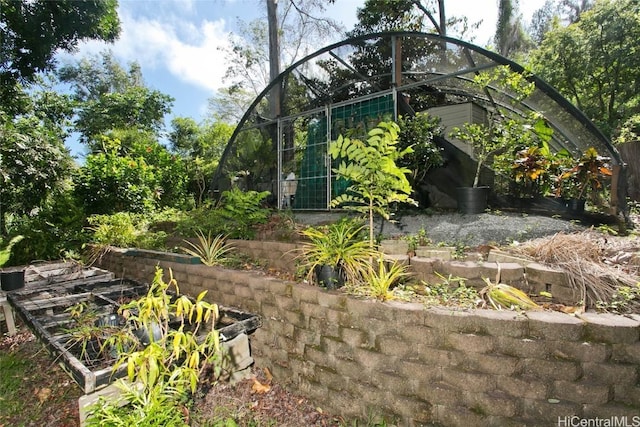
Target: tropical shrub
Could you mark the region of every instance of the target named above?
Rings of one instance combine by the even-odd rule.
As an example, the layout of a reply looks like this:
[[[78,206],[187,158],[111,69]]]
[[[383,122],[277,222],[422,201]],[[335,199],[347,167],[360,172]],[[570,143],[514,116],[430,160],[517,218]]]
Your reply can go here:
[[[184,406],[185,401],[196,392],[199,381],[205,370],[213,368],[214,377],[218,377],[222,369],[222,354],[218,330],[214,328],[219,315],[217,305],[205,302],[206,291],[200,293],[195,301],[181,294],[177,282],[169,271],[169,282],[164,282],[162,269],[158,268],[147,294],[120,307],[119,314],[124,316],[132,334],[138,338],[134,347],[128,337],[125,345],[118,345],[119,336],[107,343],[124,350],[114,368],[126,367],[128,381],[119,380],[117,384],[122,388],[128,403],[121,410],[118,402],[99,401],[92,410],[87,421],[88,426],[116,426],[143,425],[147,426],[187,425]]]
[[[205,230],[215,235],[223,235],[235,239],[252,239],[256,232],[256,226],[266,223],[270,215],[270,210],[262,205],[270,192],[244,191],[237,188],[222,192],[221,200],[214,206],[206,205],[188,212],[185,218],[176,223],[176,230],[185,237],[196,237],[198,230]]]
[[[338,167],[333,169],[338,178],[347,181],[349,185],[344,193],[337,196],[331,201],[331,206],[359,212],[368,215],[369,229],[369,240],[370,248],[374,247],[374,214],[378,214],[386,220],[390,219],[389,207],[393,203],[415,203],[410,196],[412,189],[407,177],[410,172],[407,168],[398,166],[396,162],[414,151],[409,146],[402,150],[398,150],[399,128],[395,122],[380,122],[377,127],[371,130],[366,141],[341,136],[330,144],[329,151],[332,159],[339,161]]]

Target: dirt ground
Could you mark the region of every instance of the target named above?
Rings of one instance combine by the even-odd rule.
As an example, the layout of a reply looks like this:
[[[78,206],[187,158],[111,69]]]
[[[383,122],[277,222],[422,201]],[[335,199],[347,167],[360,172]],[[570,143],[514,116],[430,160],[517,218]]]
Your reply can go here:
[[[326,413],[307,399],[289,392],[274,380],[267,371],[257,367],[253,367],[253,378],[244,380],[234,385],[222,384],[208,387],[199,393],[190,414],[191,426],[211,426],[211,420],[223,421],[228,418],[234,419],[238,426],[260,427],[265,426],[293,427],[306,426],[335,426],[346,425],[343,421]],[[82,390],[75,382],[58,364],[24,325],[18,320],[19,333],[12,337],[4,335],[0,339],[0,356],[11,354],[28,363],[27,375],[23,377],[15,400],[21,404],[0,414],[0,427],[79,427],[78,399],[82,394]]]

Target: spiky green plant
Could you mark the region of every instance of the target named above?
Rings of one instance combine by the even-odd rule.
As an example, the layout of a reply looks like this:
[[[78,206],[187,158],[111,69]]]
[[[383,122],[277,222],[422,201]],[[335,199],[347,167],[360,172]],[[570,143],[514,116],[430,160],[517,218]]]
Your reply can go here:
[[[364,271],[362,283],[359,288],[367,295],[383,301],[393,299],[392,286],[396,284],[411,273],[407,273],[407,266],[396,261],[391,261],[385,260],[382,254],[379,254],[375,262],[366,265],[367,267]]]
[[[227,236],[219,235],[212,237],[210,230],[205,237],[203,230],[199,230],[196,232],[198,239],[198,244],[195,244],[188,240],[183,240],[191,247],[180,247],[184,252],[190,255],[200,258],[203,264],[210,266],[218,265],[222,263],[227,259],[226,255],[230,253],[233,249],[233,247],[226,244]]]
[[[300,232],[308,241],[303,244],[300,257],[307,272],[307,278],[311,281],[318,266],[329,265],[335,268],[341,268],[345,273],[348,282],[359,282],[366,265],[376,252],[370,248],[368,242],[362,238],[364,226],[347,218],[326,226],[310,227]]]

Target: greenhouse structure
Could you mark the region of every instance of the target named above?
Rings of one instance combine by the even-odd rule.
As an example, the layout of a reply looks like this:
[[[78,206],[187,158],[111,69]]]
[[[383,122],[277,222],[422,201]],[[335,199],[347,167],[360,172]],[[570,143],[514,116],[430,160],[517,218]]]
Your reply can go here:
[[[328,155],[328,145],[341,134],[366,137],[366,132],[382,121],[425,112],[440,119],[442,137],[436,139],[445,159],[445,164],[430,171],[420,185],[428,196],[428,206],[451,207],[456,188],[467,184],[475,171],[474,152],[468,144],[450,136],[452,129],[461,127],[465,123],[486,123],[495,111],[515,117],[527,117],[533,112],[540,114],[552,132],[547,146],[554,152],[563,151],[578,159],[590,146],[608,160],[614,173],[609,182],[608,202],[615,211],[625,186],[618,182],[624,171],[620,154],[603,133],[579,110],[549,85],[517,64],[495,53],[463,41],[434,34],[402,31],[370,34],[338,42],[312,53],[281,72],[248,108],[224,150],[213,184],[218,191],[228,188],[230,176],[244,170],[243,183],[246,189],[271,191],[275,206],[298,210],[329,210],[332,198],[344,191],[348,184],[336,178],[332,170],[335,165]],[[534,88],[524,99],[505,85],[490,84],[481,87],[474,78],[483,73],[490,73],[502,67],[523,76]],[[493,183],[491,173],[486,173],[483,179],[489,186]]]

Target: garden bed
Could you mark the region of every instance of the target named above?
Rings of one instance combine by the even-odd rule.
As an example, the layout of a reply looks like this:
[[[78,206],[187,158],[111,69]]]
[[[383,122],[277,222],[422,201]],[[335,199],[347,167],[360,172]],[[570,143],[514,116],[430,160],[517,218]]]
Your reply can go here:
[[[113,328],[121,328],[125,323],[117,314],[120,305],[147,293],[148,285],[134,280],[113,278],[113,273],[104,270],[93,268],[79,270],[74,266],[61,264],[53,268],[48,268],[45,275],[42,269],[36,269],[37,273],[27,275],[25,288],[8,295],[8,299],[25,323],[44,344],[54,357],[60,361],[63,367],[86,393],[91,393],[111,383],[116,379],[125,375],[124,369],[114,372],[114,364],[118,355],[106,350],[99,344],[91,341],[82,343],[72,336],[71,331],[78,325],[71,313],[72,308],[81,305],[97,319]],[[261,326],[261,317],[231,308],[220,307],[220,317],[216,326],[222,342],[230,340],[242,333],[250,333]],[[69,269],[76,270],[69,274]]]

